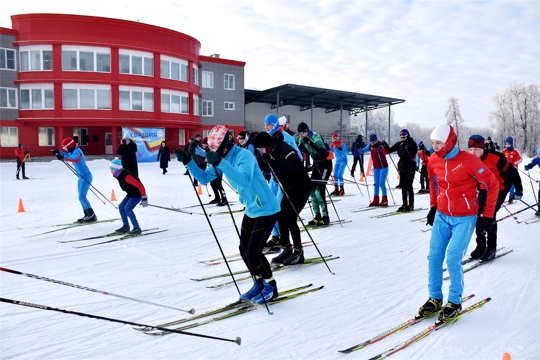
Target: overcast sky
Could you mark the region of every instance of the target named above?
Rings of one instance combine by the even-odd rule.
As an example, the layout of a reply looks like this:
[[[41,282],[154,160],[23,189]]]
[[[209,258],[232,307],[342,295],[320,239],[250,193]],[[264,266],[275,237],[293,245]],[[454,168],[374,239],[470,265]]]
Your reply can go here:
[[[510,83],[540,84],[540,1],[351,1],[329,0],[324,1],[216,0],[158,0],[150,1],[128,0],[60,1],[26,0],[22,1],[4,1],[0,13],[0,27],[11,28],[11,15],[29,13],[61,13],[98,16],[137,21],[176,30],[198,39],[202,43],[201,55],[221,54],[222,58],[245,61],[245,88],[262,90],[288,83],[400,98],[407,101],[393,108],[398,123],[417,122],[429,128],[443,122],[449,96],[457,98],[466,125],[488,126],[488,112],[494,110],[491,100],[494,95],[503,92]]]

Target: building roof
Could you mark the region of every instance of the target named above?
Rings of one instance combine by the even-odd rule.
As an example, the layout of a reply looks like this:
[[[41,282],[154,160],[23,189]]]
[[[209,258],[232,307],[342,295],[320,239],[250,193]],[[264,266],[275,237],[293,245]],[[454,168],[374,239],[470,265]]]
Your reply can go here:
[[[405,102],[406,100],[382,96],[320,88],[291,84],[287,84],[261,91],[245,89],[245,105],[254,102],[271,104],[271,108],[276,108],[279,94],[279,107],[284,106],[291,105],[300,107],[300,111],[311,109],[311,102],[313,97],[313,104],[315,108],[324,108],[326,113],[340,110],[340,102],[343,110],[348,110],[351,115],[354,114]]]

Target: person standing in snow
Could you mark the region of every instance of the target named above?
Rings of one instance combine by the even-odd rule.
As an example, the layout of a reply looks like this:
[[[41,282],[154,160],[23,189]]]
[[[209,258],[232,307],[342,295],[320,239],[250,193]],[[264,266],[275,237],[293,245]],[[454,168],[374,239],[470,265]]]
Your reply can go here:
[[[531,160],[531,162],[524,167],[527,171],[531,170],[535,165],[539,167],[540,167],[540,148],[538,148],[537,152],[537,156]],[[539,203],[538,207],[538,211],[536,211],[535,215],[538,216],[540,216],[540,203]],[[540,187],[539,187],[537,200],[538,199],[540,201]]]
[[[402,129],[399,135],[401,140],[390,147],[384,142],[383,142],[386,148],[389,153],[397,152],[399,157],[398,166],[398,170],[400,178],[400,187],[402,191],[402,197],[403,205],[396,211],[401,212],[409,212],[414,210],[414,195],[413,184],[416,168],[416,162],[417,144],[410,135],[407,129]]]
[[[17,180],[19,180],[19,174],[22,169],[22,178],[25,179],[29,179],[25,174],[25,162],[26,158],[29,153],[29,151],[25,152],[23,150],[23,144],[19,144],[17,148],[15,149],[15,153],[17,162],[17,166],[16,175]]]
[[[366,147],[366,144],[364,143],[362,135],[358,135],[356,139],[352,144],[351,146],[353,157],[353,164],[351,170],[351,175],[354,179],[354,175],[357,163],[359,163],[359,165],[360,171],[362,175],[365,175],[364,170],[363,158],[363,154],[362,149]]]
[[[386,157],[388,153],[382,142],[378,139],[376,134],[371,134],[369,137],[369,145],[363,148],[362,152],[370,151],[371,158],[374,172],[374,196],[373,200],[368,206],[379,206],[384,207],[388,206],[387,190],[385,184],[388,173],[388,165]],[[382,198],[379,202],[379,190],[382,194]]]
[[[335,162],[334,165],[334,183],[335,189],[330,195],[344,196],[344,181],[343,177],[348,161],[348,150],[345,143],[342,142],[339,138],[339,134],[335,133],[332,136],[332,144],[331,149],[334,153]]]
[[[283,250],[280,254],[272,259],[272,264],[294,265],[304,263],[304,257],[300,231],[297,221],[297,216],[303,209],[310,195],[312,186],[311,181],[303,165],[302,161],[292,147],[284,141],[282,132],[277,131],[272,137],[267,133],[259,133],[255,141],[255,146],[259,151],[257,157],[261,170],[265,173],[269,173],[274,177],[272,171],[276,174],[276,182],[280,183],[287,194],[281,198],[280,213],[278,221],[281,238],[281,246]],[[293,240],[294,248],[292,246],[289,239],[289,233]]]
[[[170,160],[170,151],[168,147],[167,146],[165,141],[162,141],[158,152],[157,159],[160,163],[160,167],[163,171],[164,176],[167,172],[168,164]]]
[[[330,223],[326,201],[326,184],[331,173],[332,163],[329,152],[326,148],[324,141],[319,134],[309,129],[307,123],[301,122],[297,128],[298,133],[293,136],[301,152],[303,148],[313,159],[313,167],[311,173],[311,179],[314,180],[313,189],[311,193],[311,203],[316,217],[307,224],[309,225],[327,225]]]
[[[141,203],[142,207],[148,207],[148,200],[144,186],[134,174],[123,168],[120,159],[116,158],[109,163],[109,168],[112,174],[117,180],[122,190],[126,192],[126,197],[121,202],[118,207],[119,212],[122,220],[123,226],[115,231],[120,234],[130,233],[128,234],[136,235],[142,233],[133,210],[137,204]],[[128,219],[132,222],[133,228],[130,232],[130,229]]]
[[[502,153],[507,159],[507,161],[517,169],[519,164],[523,161],[522,157],[518,150],[514,149],[514,143],[513,138],[509,136],[505,141],[505,148]],[[515,189],[513,185],[512,185],[509,192],[509,198],[508,202],[511,203],[515,200]]]
[[[123,138],[117,149],[117,154],[121,156],[122,166],[138,177],[137,149],[138,151],[137,145],[132,139],[128,138]]]
[[[505,156],[500,153],[493,151],[485,150],[485,142],[483,137],[479,135],[472,135],[468,141],[469,153],[477,156],[488,169],[494,174],[498,181],[499,185],[499,191],[494,213],[495,215],[502,205],[511,186],[514,185],[517,191],[515,195],[518,200],[523,196],[523,189],[521,179],[517,170],[506,160]],[[476,241],[477,245],[474,251],[470,255],[471,258],[476,259],[480,258],[481,261],[488,261],[494,258],[497,245],[497,222],[494,222],[493,226],[487,233],[477,226],[476,231]],[[480,183],[480,189],[478,195],[478,200],[479,206],[478,211],[478,215],[483,214],[486,204],[487,192],[484,185]],[[487,238],[487,247],[486,244],[486,236]]]
[[[491,230],[494,220],[495,209],[499,188],[499,183],[493,173],[475,156],[464,151],[459,150],[457,146],[457,138],[454,130],[449,124],[441,124],[434,129],[431,136],[434,152],[428,164],[428,176],[431,182],[436,175],[438,187],[438,194],[433,185],[430,189],[430,210],[427,217],[427,224],[432,226],[428,259],[429,278],[429,299],[419,310],[419,315],[426,317],[433,315],[440,311],[439,320],[445,322],[449,322],[456,318],[461,310],[462,296],[464,284],[463,268],[461,262],[469,244],[475,227],[487,232]],[[445,257],[450,279],[448,301],[445,306],[441,308],[443,300],[442,285],[443,281],[443,264]],[[487,193],[486,201],[483,214],[478,215],[477,188],[479,183],[485,186]]]
[[[97,217],[94,212],[87,198],[87,194],[93,178],[91,173],[86,164],[85,156],[81,149],[77,145],[74,139],[70,138],[65,138],[62,142],[62,146],[64,152],[54,149],[51,150],[52,154],[57,157],[58,160],[65,161],[72,163],[78,177],[78,193],[80,202],[84,212],[84,216],[76,221],[80,223],[91,222],[97,221]]]
[[[262,252],[266,240],[269,236],[273,226],[279,217],[280,208],[277,200],[258,166],[256,158],[248,150],[235,146],[232,132],[228,130],[228,126],[215,125],[208,136],[209,151],[205,152],[207,161],[210,166],[205,170],[200,169],[191,158],[191,155],[187,152],[175,150],[178,161],[182,161],[196,179],[205,184],[215,179],[221,173],[225,174],[232,187],[238,191],[239,200],[245,207],[244,215],[241,226],[240,245],[240,254],[251,274],[255,278],[252,288],[240,296],[240,300],[261,304],[278,296],[277,284],[273,276],[272,270],[268,261]]]
[[[419,194],[429,193],[430,191],[429,182],[427,172],[427,166],[429,159],[430,154],[429,150],[426,149],[424,144],[421,140],[418,144],[417,159],[417,172],[420,165],[421,165],[420,174],[420,180],[421,188],[418,193]]]
[[[206,169],[207,165],[205,157],[205,152],[202,146],[202,136],[197,132],[194,136],[193,141],[190,142],[188,146],[188,151],[192,157],[199,168],[203,170]],[[193,179],[193,184],[195,187],[199,185],[197,179]]]

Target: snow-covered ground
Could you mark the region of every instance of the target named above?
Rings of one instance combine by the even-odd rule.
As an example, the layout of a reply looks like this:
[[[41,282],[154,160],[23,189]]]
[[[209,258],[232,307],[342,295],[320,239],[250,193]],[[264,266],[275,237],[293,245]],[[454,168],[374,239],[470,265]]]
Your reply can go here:
[[[265,308],[192,329],[192,332],[231,339],[242,337],[241,347],[233,343],[175,334],[162,337],[151,337],[120,324],[4,303],[0,304],[0,359],[367,359],[399,343],[425,328],[432,320],[426,321],[351,354],[341,354],[336,351],[372,337],[412,317],[427,298],[427,256],[430,233],[424,221],[410,222],[426,215],[428,210],[384,218],[370,218],[396,209],[381,209],[364,212],[350,212],[368,204],[366,188],[362,187],[363,197],[354,184],[346,184],[346,193],[355,195],[342,197],[335,204],[339,217],[353,222],[310,231],[322,254],[341,257],[328,263],[335,276],[322,264],[285,270],[275,274],[280,290],[309,283],[325,286],[322,290],[270,307],[274,314],[269,316]],[[162,233],[81,249],[72,248],[79,243],[57,242],[112,232],[121,225],[119,221],[74,228],[42,236],[27,237],[51,229],[46,227],[22,230],[17,228],[72,222],[83,215],[77,199],[76,178],[60,161],[27,164],[27,181],[14,181],[15,163],[1,163],[1,225],[0,266],[6,268],[156,303],[203,312],[237,300],[238,293],[234,285],[214,290],[204,287],[231,279],[196,282],[189,279],[227,272],[226,265],[208,266],[197,261],[221,256],[205,216],[190,215],[153,208],[137,208],[136,213],[142,228],[169,229]],[[465,274],[465,295],[474,293],[476,301],[491,296],[492,302],[391,357],[395,359],[500,359],[506,351],[515,359],[540,359],[540,223],[526,225],[509,218],[499,223],[499,244],[514,252]],[[17,275],[0,272],[1,297],[102,316],[155,325],[184,317],[184,313]],[[139,163],[140,176],[146,187],[151,204],[180,207],[198,204],[198,200],[181,163],[174,160],[164,177],[157,163]],[[209,219],[226,254],[237,253],[238,238],[230,215],[214,215]],[[119,201],[124,194],[108,170],[108,160],[94,160],[87,162],[94,176],[93,185],[108,198],[113,188]],[[118,218],[118,210],[89,193],[89,199],[99,219]],[[522,175],[525,191],[524,202],[533,203],[534,197],[528,179]],[[418,195],[415,207],[429,208],[428,195]],[[319,256],[314,246],[305,247],[306,257]],[[535,217],[531,210],[517,215],[520,220]],[[389,176],[391,186],[398,184],[395,169]],[[229,263],[233,271],[244,267],[241,261]],[[16,212],[19,199],[23,201],[26,213]],[[238,284],[242,293],[252,285],[245,281]],[[237,199],[233,191],[225,185],[229,200]],[[400,191],[392,191],[396,203],[401,204]],[[507,207],[512,212],[525,206],[518,203]],[[202,202],[211,200],[203,186]],[[311,219],[310,210],[304,210],[302,218]],[[332,207],[330,214],[331,220],[338,219]],[[240,223],[242,214],[235,214],[236,225]],[[509,214],[501,208],[497,218]],[[226,209],[209,207],[209,213]],[[200,206],[189,209],[202,214]],[[469,253],[476,243],[473,238],[469,247]],[[449,283],[445,282],[444,291],[447,295]],[[236,200],[233,209],[241,207]]]

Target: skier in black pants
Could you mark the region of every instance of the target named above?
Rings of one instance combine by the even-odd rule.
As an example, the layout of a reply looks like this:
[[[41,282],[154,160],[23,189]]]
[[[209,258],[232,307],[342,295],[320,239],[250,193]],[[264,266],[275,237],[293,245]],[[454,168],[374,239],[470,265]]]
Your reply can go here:
[[[303,209],[310,195],[312,188],[311,181],[295,149],[285,142],[282,133],[278,131],[273,136],[263,132],[259,133],[254,144],[259,151],[257,158],[263,174],[270,176],[274,170],[276,176],[275,181],[280,183],[285,192],[280,205],[281,210],[278,221],[283,251],[271,260],[273,264],[291,265],[304,263],[304,257],[300,231],[297,222],[297,216]],[[290,245],[289,232],[293,240],[294,248]]]
[[[409,212],[414,210],[414,197],[413,184],[416,167],[416,162],[417,144],[410,135],[407,129],[402,129],[400,132],[400,141],[389,147],[386,142],[383,143],[389,153],[397,152],[400,159],[398,162],[398,170],[400,177],[400,182],[399,184],[402,191],[402,195],[403,205],[396,211],[401,212]]]
[[[355,141],[352,143],[351,148],[354,160],[351,169],[351,176],[354,177],[354,175],[357,163],[359,163],[359,166],[361,174],[365,174],[364,169],[363,162],[361,158],[363,155],[362,149],[366,147],[366,144],[364,143],[362,135],[358,135]]]

